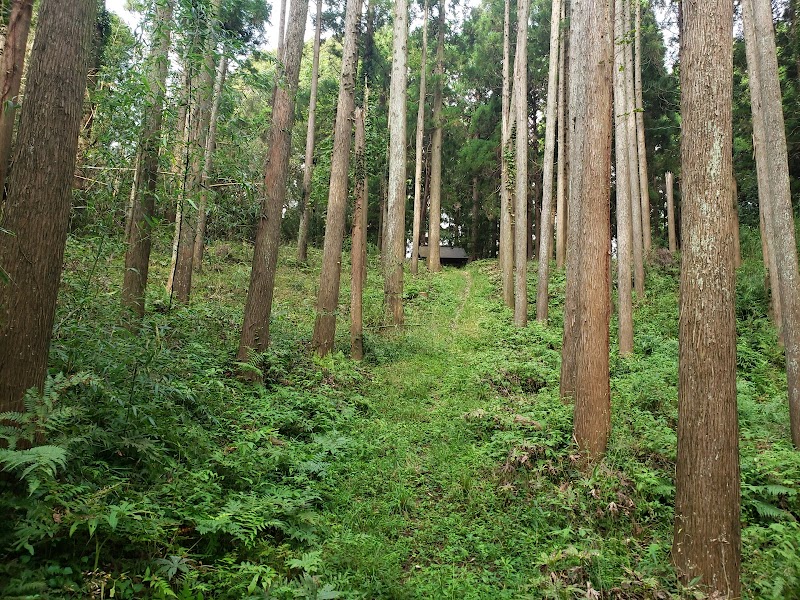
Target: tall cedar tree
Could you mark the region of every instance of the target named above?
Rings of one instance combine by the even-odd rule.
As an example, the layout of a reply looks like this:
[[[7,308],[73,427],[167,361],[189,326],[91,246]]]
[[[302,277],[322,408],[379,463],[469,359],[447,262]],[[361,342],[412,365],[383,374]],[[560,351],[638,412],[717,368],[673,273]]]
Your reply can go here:
[[[223,47],[216,73],[212,97],[212,107],[209,115],[208,132],[206,137],[203,164],[200,179],[200,197],[198,205],[197,223],[193,248],[192,267],[197,272],[201,272],[205,246],[205,238],[208,208],[208,196],[210,189],[209,179],[213,162],[214,153],[216,148],[216,139],[219,111],[227,74],[228,60]]]
[[[560,270],[564,267],[566,258],[567,212],[567,201],[566,197],[567,189],[567,133],[566,118],[567,114],[566,89],[568,44],[568,28],[561,32],[559,60],[558,93],[558,142],[556,208],[556,268]],[[566,23],[566,7],[568,0],[561,0],[561,22]]]
[[[624,72],[624,31],[623,4],[620,0],[616,0],[614,15],[614,100],[616,179],[617,258],[618,288],[618,329],[619,351],[621,355],[631,354],[633,350],[632,294],[632,252],[631,245],[632,231],[629,171],[627,167],[627,126]]]
[[[328,202],[322,265],[312,345],[320,356],[326,356],[333,348],[340,286],[342,253],[348,193],[349,164],[352,141],[355,81],[357,66],[357,44],[362,0],[348,0],[346,8],[342,66],[335,124]]]
[[[222,0],[213,0],[210,14],[205,17],[205,36],[200,47],[204,57],[197,94],[190,121],[190,137],[187,146],[189,171],[186,175],[184,192],[181,196],[180,219],[176,219],[176,228],[177,250],[171,276],[172,286],[171,293],[178,302],[185,303],[189,301],[192,281],[194,250],[197,225],[197,217],[192,209],[200,204],[204,160],[208,141],[215,68],[215,43]],[[194,61],[195,57],[189,56],[186,61]]]
[[[419,99],[416,127],[415,150],[414,209],[413,216],[411,270],[412,274],[417,274],[418,270],[420,236],[422,216],[422,174],[424,147],[424,127],[427,80],[426,76],[427,56],[428,2],[425,0],[424,5],[421,57]]]
[[[393,325],[398,326],[403,324],[404,319],[402,297],[403,293],[403,268],[405,255],[406,157],[406,124],[408,7],[407,0],[394,0],[394,25],[388,125],[389,129],[389,174],[387,234],[383,262],[385,281],[385,302],[387,314]]]
[[[573,245],[569,251],[579,253],[578,271],[572,275],[578,278],[577,305],[581,326],[575,333],[574,418],[574,436],[581,451],[593,462],[604,455],[610,431],[609,328],[610,306],[610,197],[613,57],[614,43],[611,3],[607,0],[598,0],[582,7],[573,23],[577,36],[582,37],[585,50],[585,76],[580,87],[576,88],[575,118],[584,128],[583,144],[579,148],[575,158],[583,165],[580,178],[575,180],[573,190],[582,206],[580,249]]]
[[[558,85],[560,46],[560,28],[561,0],[553,0],[551,15],[550,49],[547,96],[544,166],[542,189],[542,199],[539,252],[536,310],[536,320],[546,324],[548,317],[549,295],[548,291],[550,258],[553,238],[553,194],[555,150],[557,118]]]
[[[514,118],[512,113],[510,95],[511,88],[510,67],[510,0],[504,1],[503,65],[502,69],[503,73],[501,115],[501,189],[500,239],[499,243],[498,260],[501,273],[502,294],[505,304],[510,308],[514,308],[514,284],[513,280],[514,260],[513,205],[513,193],[510,175],[509,155],[511,151],[511,136]]]
[[[168,72],[168,55],[170,47],[173,12],[173,0],[163,0],[156,5],[149,59],[149,88],[144,107],[144,122],[139,143],[132,197],[133,203],[128,218],[124,275],[122,291],[122,304],[135,318],[129,322],[135,329],[144,314],[151,245],[151,225],[155,210],[155,192],[156,188],[166,83]]]
[[[529,0],[518,0],[517,21],[517,40],[514,71],[515,115],[517,124],[515,143],[516,147],[515,158],[515,187],[514,218],[515,222],[514,239],[514,324],[519,327],[526,327],[528,309],[527,286],[528,236],[527,230],[528,182],[527,170],[528,162],[528,122],[527,63],[528,21],[530,5]]]
[[[649,186],[644,121],[642,66],[641,39],[641,8],[642,0],[633,0],[635,5],[634,16],[634,75],[635,101],[636,105],[635,116],[637,135],[637,144],[640,185],[641,207],[643,238],[643,248],[645,260],[651,251],[652,242],[650,212]]]
[[[28,388],[43,386],[68,228],[73,178],[97,0],[42,0],[39,10],[37,32],[28,67],[25,105],[22,111],[14,159],[14,169],[10,177],[0,236],[0,264],[10,280],[0,284],[0,411],[23,411],[23,395]]]
[[[675,214],[674,191],[674,174],[668,171],[665,175],[665,182],[667,201],[668,240],[668,245],[669,251],[673,254],[677,252],[677,242],[676,235]]]
[[[699,579],[699,585],[710,594],[728,598],[740,598],[740,485],[736,382],[735,276],[730,228],[730,196],[732,176],[732,0],[707,0],[703,2],[684,2],[681,30],[681,108],[682,230],[683,248],[680,291],[679,348],[678,440],[677,445],[675,526],[672,555],[679,578],[686,584]]]
[[[263,351],[269,346],[269,327],[280,241],[280,224],[286,193],[292,130],[295,116],[295,103],[308,7],[308,0],[295,0],[291,6],[286,43],[284,76],[278,81],[274,90],[271,125],[268,133],[269,147],[266,160],[263,194],[254,247],[253,265],[244,313],[244,320],[237,357],[241,361],[247,361],[250,350]]]
[[[445,14],[445,0],[439,0],[438,26],[433,105],[432,109],[433,129],[431,144],[431,171],[428,249],[428,267],[430,271],[437,272],[441,270],[440,253],[441,207],[442,175],[442,148],[443,132],[442,113],[444,74],[444,48],[446,19]]]
[[[310,97],[306,141],[303,180],[303,203],[298,235],[297,260],[301,263],[307,262],[308,234],[312,208],[311,203],[311,187],[314,163],[314,153],[317,97],[318,93],[319,67],[321,40],[322,0],[317,0],[316,22],[313,52]]]
[[[756,147],[756,160],[765,164],[767,188],[762,190],[760,181],[760,201],[766,204],[766,214],[771,216],[774,237],[772,241],[775,248],[774,279],[778,280],[785,351],[790,415],[791,435],[795,447],[800,448],[800,285],[790,184],[781,92],[773,27],[771,2],[762,0],[743,0],[744,24],[749,33],[745,43],[756,47],[748,50],[748,72],[759,71],[758,79],[750,81],[754,127],[759,120],[764,137],[762,145]]]
[[[3,54],[0,60],[0,203],[2,203],[2,192],[5,181],[12,149],[12,140],[15,120],[16,106],[18,99],[24,67],[24,63],[33,9],[33,0],[12,0],[8,22],[6,28],[6,35]]]
[[[355,111],[354,119],[355,123],[355,200],[353,214],[353,219],[351,255],[351,355],[353,359],[362,360],[364,355],[363,340],[363,289],[366,277],[366,239],[368,184],[368,176],[366,166],[365,110],[359,106]]]

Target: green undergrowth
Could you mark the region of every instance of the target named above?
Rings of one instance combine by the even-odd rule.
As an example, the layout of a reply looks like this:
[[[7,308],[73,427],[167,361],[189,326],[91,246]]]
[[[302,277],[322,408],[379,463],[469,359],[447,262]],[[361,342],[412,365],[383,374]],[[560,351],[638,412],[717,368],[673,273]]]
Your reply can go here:
[[[249,274],[250,248],[239,243],[215,244],[208,252],[204,274],[197,275],[190,307],[176,306],[161,290],[169,260],[164,248],[155,257],[148,314],[138,337],[121,327],[117,306],[122,247],[113,242],[70,240],[51,357],[51,376],[43,396],[29,395],[27,415],[4,415],[20,422],[18,431],[45,445],[3,451],[0,508],[8,516],[0,526],[0,598],[169,598],[645,598],[702,597],[695,589],[680,589],[670,564],[677,411],[677,264],[663,259],[649,269],[646,296],[636,301],[634,356],[611,360],[613,431],[607,457],[589,473],[583,470],[572,439],[572,409],[558,399],[564,275],[553,273],[550,324],[516,328],[498,296],[499,274],[493,261],[474,262],[467,269],[405,277],[406,326],[400,332],[384,323],[382,282],[373,255],[365,294],[366,358],[360,365],[349,360],[348,265],[344,265],[338,330],[334,355],[319,361],[309,350],[319,272],[319,252],[312,252],[308,266],[295,263],[291,247],[282,252],[271,327],[272,349],[241,364],[234,360]],[[740,271],[737,295],[744,585],[748,598],[800,598],[800,457],[790,446],[782,355],[768,318],[761,264],[748,258]],[[755,256],[758,240],[745,231],[742,244],[747,256]],[[535,268],[530,268],[530,298],[535,297]],[[239,377],[242,372],[256,374],[258,384]]]

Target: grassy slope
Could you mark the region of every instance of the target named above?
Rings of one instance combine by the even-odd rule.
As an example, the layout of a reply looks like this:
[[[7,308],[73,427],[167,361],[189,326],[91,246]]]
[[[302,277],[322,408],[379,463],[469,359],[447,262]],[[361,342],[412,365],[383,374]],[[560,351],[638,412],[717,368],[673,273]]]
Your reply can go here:
[[[77,590],[107,573],[113,581],[142,582],[157,597],[157,585],[141,576],[157,557],[180,556],[189,572],[173,574],[172,588],[191,600],[202,589],[208,597],[241,598],[266,586],[278,597],[315,597],[325,585],[353,598],[494,598],[587,597],[592,588],[606,597],[666,597],[678,592],[668,556],[671,533],[677,385],[677,287],[674,267],[651,272],[647,297],[637,308],[636,356],[626,361],[612,359],[613,435],[607,459],[589,475],[577,470],[571,438],[571,410],[557,399],[563,278],[555,276],[551,326],[515,329],[497,297],[497,274],[491,261],[406,280],[406,332],[381,329],[382,284],[373,267],[366,293],[367,359],[359,368],[338,354],[325,361],[312,360],[305,345],[311,331],[319,256],[307,268],[292,264],[288,248],[279,274],[273,322],[273,351],[252,361],[268,382],[267,390],[231,378],[238,323],[248,277],[247,251],[235,244],[210,251],[206,273],[197,278],[192,307],[150,316],[142,341],[132,340],[115,325],[120,249],[72,242],[54,349],[54,369],[69,372],[91,369],[103,383],[102,397],[115,400],[129,416],[133,405],[156,416],[152,430],[144,419],[130,436],[133,444],[155,439],[155,450],[120,445],[119,457],[84,450],[90,467],[70,466],[65,477],[42,486],[55,494],[78,493],[79,481],[96,479],[108,500],[82,509],[44,496],[35,498],[39,510],[79,514],[76,540],[70,546],[64,527],[54,529],[54,542],[32,537],[36,552],[31,565],[8,552],[7,577],[30,581],[44,565],[99,564],[73,586]],[[766,322],[757,264],[749,262],[742,271],[739,295],[739,384],[744,492],[745,585],[750,597],[800,597],[799,459],[788,443],[785,385],[773,332]],[[141,507],[151,530],[136,529],[133,516],[115,530],[99,522],[107,552],[96,546],[85,523],[124,500]],[[337,349],[346,353],[348,285],[344,282]],[[162,253],[156,260],[152,281],[162,280],[168,260]],[[151,301],[162,308],[169,301],[154,285]],[[147,477],[128,476],[132,464]]]

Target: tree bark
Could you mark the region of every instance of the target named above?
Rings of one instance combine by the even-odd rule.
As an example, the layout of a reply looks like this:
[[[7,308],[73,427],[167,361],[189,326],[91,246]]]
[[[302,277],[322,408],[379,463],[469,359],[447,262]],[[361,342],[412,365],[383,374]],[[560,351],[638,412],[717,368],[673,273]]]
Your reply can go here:
[[[407,0],[394,0],[394,20],[392,61],[388,124],[390,141],[389,152],[389,180],[388,197],[387,250],[383,261],[385,302],[387,315],[394,326],[402,326],[404,321],[402,297],[403,293],[403,268],[405,260],[406,239],[405,230],[406,186],[406,149],[407,137],[406,124],[408,7]]]
[[[2,204],[2,198],[12,150],[12,142],[16,110],[24,67],[25,56],[32,15],[33,0],[12,0],[3,51],[0,61],[0,204]]]
[[[334,341],[341,272],[342,247],[344,234],[348,192],[349,160],[352,143],[355,79],[357,64],[357,42],[361,9],[361,0],[347,0],[341,81],[337,105],[333,151],[331,161],[331,172],[322,266],[316,312],[316,318],[312,344],[318,355],[325,356],[331,351]],[[387,243],[388,237],[384,241],[384,258],[391,252]]]
[[[680,296],[678,428],[675,522],[672,554],[679,579],[685,584],[697,579],[704,592],[726,598],[740,598],[740,484],[736,384],[735,274],[730,231],[730,198],[732,175],[732,0],[708,0],[683,3],[684,17],[681,32],[681,95],[682,235],[683,245]]]
[[[269,346],[269,323],[273,298],[280,237],[280,223],[285,200],[289,157],[301,58],[308,6],[308,0],[297,0],[292,2],[286,44],[286,73],[274,90],[272,117],[268,136],[269,142],[261,207],[254,247],[253,265],[244,313],[243,327],[237,357],[238,361],[246,361],[251,350],[262,352]]]
[[[622,42],[625,55],[625,69],[627,108],[626,113],[628,128],[628,163],[630,172],[632,229],[633,233],[632,244],[634,271],[634,287],[638,297],[644,297],[644,265],[642,204],[640,184],[636,116],[636,97],[635,99],[633,47],[627,40]],[[626,36],[631,27],[631,4],[640,0],[627,0],[624,10],[624,32]]]
[[[518,0],[517,40],[514,71],[515,111],[517,126],[516,138],[515,204],[514,267],[514,324],[518,327],[525,327],[527,323],[528,304],[527,293],[527,249],[528,243],[526,230],[528,186],[527,166],[528,160],[528,123],[527,88],[527,53],[529,0]]]
[[[582,154],[584,150],[586,121],[585,106],[587,55],[588,51],[582,4],[573,1],[571,5],[568,76],[569,89],[568,96],[568,129],[567,133],[569,154],[567,225],[567,271],[560,387],[560,395],[565,401],[574,398],[576,388],[577,366],[576,357],[577,325],[581,317],[578,301],[580,266],[580,256],[583,248],[582,231],[582,200],[579,195],[583,176]]]
[[[145,108],[145,121],[140,140],[137,158],[131,209],[128,221],[126,240],[125,268],[122,291],[122,306],[136,318],[129,321],[130,327],[135,330],[144,314],[151,245],[151,225],[155,212],[155,193],[159,160],[159,153],[168,65],[167,57],[170,49],[173,14],[173,0],[167,0],[156,5],[156,12],[149,59],[150,77],[149,94]]]
[[[179,219],[176,214],[176,229],[177,249],[173,266],[171,270],[171,289],[168,288],[172,298],[183,304],[189,303],[192,281],[195,236],[197,229],[197,216],[190,205],[199,206],[201,193],[203,168],[209,131],[210,116],[215,68],[215,58],[214,54],[217,23],[220,14],[221,0],[214,0],[211,14],[206,23],[205,37],[201,47],[205,60],[200,72],[197,97],[191,110],[188,141],[186,147],[187,155],[187,171],[184,178],[184,187],[179,204]],[[187,65],[194,59],[190,54],[187,58]]]
[[[356,360],[362,360],[364,355],[363,342],[363,288],[365,281],[366,255],[365,234],[368,181],[366,163],[365,120],[364,109],[360,107],[355,109],[355,177],[356,185],[351,252],[351,357]]]
[[[25,105],[22,111],[14,157],[15,166],[8,183],[8,195],[1,226],[9,233],[0,231],[0,266],[10,280],[0,286],[0,412],[24,410],[23,398],[26,390],[34,387],[41,388],[44,382],[68,228],[72,188],[92,34],[97,4],[95,0],[42,0],[39,8],[37,34],[29,60]]]
[[[667,204],[668,237],[669,251],[673,254],[677,252],[677,247],[675,221],[674,188],[674,174],[668,171],[665,175],[665,180]]]
[[[547,97],[547,107],[542,192],[541,227],[541,234],[539,242],[539,256],[536,311],[536,320],[546,324],[548,317],[549,293],[548,294],[550,258],[553,234],[553,187],[557,119],[558,83],[558,73],[560,50],[560,28],[561,0],[553,0],[551,15],[550,46]]]
[[[298,237],[297,258],[298,262],[303,263],[307,262],[308,232],[311,215],[311,185],[314,165],[313,161],[315,138],[316,106],[317,102],[319,73],[319,62],[321,42],[322,0],[317,0],[316,24],[312,64],[312,74],[305,154],[303,184],[303,208],[300,221]]]
[[[567,201],[566,197],[567,185],[567,160],[568,152],[567,148],[566,95],[568,40],[568,31],[564,31],[561,35],[559,58],[558,99],[558,142],[556,208],[556,268],[560,270],[564,268],[566,259],[567,217]],[[561,1],[561,21],[566,22],[566,0]]]
[[[277,43],[276,54],[279,66],[280,67],[284,61],[285,49],[286,18],[287,5],[288,0],[281,0],[279,21],[278,26],[278,39]]]
[[[632,230],[629,171],[627,167],[627,120],[626,113],[624,62],[624,47],[616,42],[614,52],[614,87],[616,182],[617,263],[618,297],[618,338],[620,355],[630,355],[633,351],[632,286]],[[623,4],[621,0],[615,0],[614,36],[617,41],[621,40],[624,34]]]
[[[504,7],[503,68],[503,73],[501,143],[501,178],[500,237],[498,253],[498,261],[501,274],[501,281],[503,300],[510,309],[514,307],[514,287],[513,280],[514,258],[513,207],[513,192],[511,185],[507,152],[510,152],[511,134],[513,119],[511,108],[510,95],[511,82],[510,73],[510,0],[505,0]]]
[[[635,115],[637,134],[638,158],[640,185],[641,207],[643,238],[643,250],[645,259],[650,255],[652,243],[648,171],[644,122],[642,69],[641,46],[641,0],[633,0],[635,5],[634,20],[635,31],[634,38],[634,81],[636,108]]]
[[[750,26],[755,32],[747,38],[756,41],[757,61],[752,69],[748,58],[748,71],[760,70],[759,84],[753,103],[754,126],[756,120],[762,121],[764,136],[763,152],[755,154],[757,162],[762,159],[767,165],[768,194],[763,195],[768,207],[767,215],[771,215],[774,235],[775,277],[778,281],[785,349],[791,432],[792,440],[796,448],[800,448],[800,281],[788,165],[788,157],[771,4],[764,0],[744,0],[744,23],[746,28],[749,15]]]
[[[445,17],[445,0],[439,0],[439,9],[437,41],[434,95],[432,113],[433,126],[431,156],[431,179],[428,250],[428,269],[432,272],[441,271],[440,250],[441,208],[442,168],[442,150],[443,130],[442,115],[444,67]]]
[[[227,73],[228,60],[224,53],[221,57],[217,72],[213,95],[213,103],[210,115],[203,167],[200,179],[200,200],[198,206],[197,228],[195,236],[193,252],[193,267],[195,271],[201,272],[205,240],[209,186],[209,178],[213,162],[213,156],[216,144],[217,123],[220,105]]]
[[[416,275],[418,271],[419,251],[419,240],[421,228],[422,212],[422,175],[424,144],[424,127],[426,92],[427,39],[428,19],[428,4],[425,0],[424,7],[421,55],[419,100],[416,125],[415,154],[414,205],[412,236],[411,265],[411,273]]]

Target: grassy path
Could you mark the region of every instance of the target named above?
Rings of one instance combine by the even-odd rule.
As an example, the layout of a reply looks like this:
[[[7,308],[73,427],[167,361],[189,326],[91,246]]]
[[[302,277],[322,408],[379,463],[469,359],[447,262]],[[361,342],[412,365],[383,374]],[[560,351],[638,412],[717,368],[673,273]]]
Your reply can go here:
[[[370,394],[371,416],[355,434],[356,456],[333,484],[334,499],[326,516],[334,532],[326,550],[329,560],[348,570],[369,597],[404,598],[484,598],[516,597],[518,571],[513,564],[519,535],[531,535],[515,528],[502,509],[489,448],[479,440],[463,416],[486,406],[486,395],[481,387],[476,387],[469,374],[470,366],[481,359],[482,348],[495,343],[480,326],[484,317],[482,303],[493,291],[487,276],[474,269],[463,271],[446,271],[436,278],[441,292],[426,307],[411,310],[409,321],[418,321],[410,327],[392,359],[373,368],[374,383]]]

